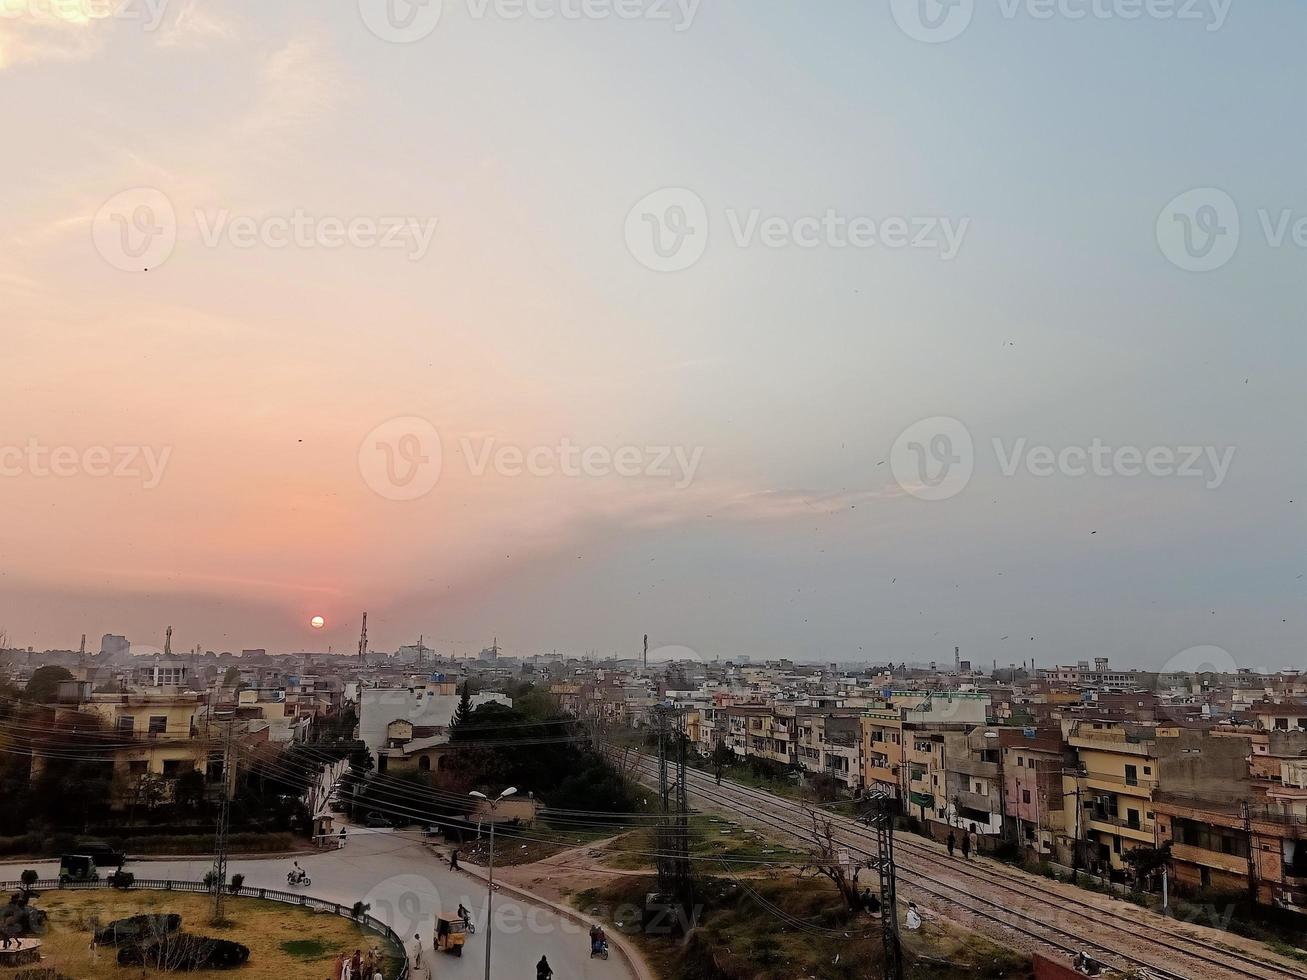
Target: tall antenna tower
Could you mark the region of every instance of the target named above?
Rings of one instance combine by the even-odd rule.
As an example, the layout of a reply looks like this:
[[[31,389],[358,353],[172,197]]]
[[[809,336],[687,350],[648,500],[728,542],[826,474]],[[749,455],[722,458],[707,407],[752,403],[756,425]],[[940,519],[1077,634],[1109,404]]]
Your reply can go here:
[[[365,662],[367,650],[367,612],[363,612],[361,632],[359,642],[358,653],[360,664]]]
[[[955,673],[960,673],[960,648],[957,646],[955,646]]]
[[[167,656],[171,656],[171,638],[173,630],[171,626],[166,627],[164,655]]]
[[[643,641],[643,659],[642,657],[643,668],[647,670],[648,664],[648,634],[644,634]]]

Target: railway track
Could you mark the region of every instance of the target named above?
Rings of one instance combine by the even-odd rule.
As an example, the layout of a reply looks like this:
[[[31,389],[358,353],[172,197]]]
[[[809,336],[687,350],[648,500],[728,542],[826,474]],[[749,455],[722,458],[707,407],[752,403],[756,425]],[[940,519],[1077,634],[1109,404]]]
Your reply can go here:
[[[1257,980],[1303,980],[1307,973],[1223,947],[1194,936],[1177,934],[1174,923],[1156,927],[1139,918],[1123,915],[1041,885],[1026,876],[946,858],[927,844],[900,835],[896,840],[900,879],[907,885],[980,918],[1017,932],[1028,940],[1066,955],[1085,951],[1107,965],[1123,971],[1145,969],[1160,980],[1208,980],[1242,978]],[[711,776],[687,769],[690,793],[712,807],[728,810],[804,839],[810,839],[811,827],[809,813],[798,803],[726,780],[719,787]],[[841,843],[862,855],[875,854],[875,837],[864,827],[847,818],[830,814]],[[642,778],[657,780],[656,766],[642,760],[637,765]],[[966,886],[968,882],[1005,892],[1001,899],[984,895]],[[1051,922],[1050,910],[1056,910],[1064,922]],[[1012,898],[1035,904],[1035,908],[1023,907]],[[1147,943],[1147,953],[1139,949],[1139,943]]]

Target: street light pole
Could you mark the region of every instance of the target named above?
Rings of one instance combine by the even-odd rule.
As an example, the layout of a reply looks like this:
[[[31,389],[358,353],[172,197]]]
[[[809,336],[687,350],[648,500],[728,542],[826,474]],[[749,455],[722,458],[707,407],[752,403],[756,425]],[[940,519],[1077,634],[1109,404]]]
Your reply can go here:
[[[492,901],[493,897],[494,849],[495,812],[499,803],[516,793],[516,787],[508,787],[492,801],[484,794],[473,790],[470,795],[487,802],[490,810],[490,837],[485,931],[485,980],[491,980],[491,944],[493,917]]]

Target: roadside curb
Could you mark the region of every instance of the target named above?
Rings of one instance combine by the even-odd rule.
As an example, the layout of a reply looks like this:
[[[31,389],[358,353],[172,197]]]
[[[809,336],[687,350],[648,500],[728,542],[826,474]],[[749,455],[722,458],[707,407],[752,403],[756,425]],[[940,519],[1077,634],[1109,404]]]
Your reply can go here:
[[[522,900],[547,909],[579,925],[588,927],[601,924],[572,908],[549,900],[513,885],[496,881],[495,890],[510,894]],[[624,938],[615,934],[609,934],[610,948],[615,950],[637,980],[656,980],[655,975],[641,955],[632,949]],[[488,882],[488,875],[477,866],[469,866],[461,862],[458,870],[483,883]],[[433,845],[427,845],[434,853],[441,854]]]

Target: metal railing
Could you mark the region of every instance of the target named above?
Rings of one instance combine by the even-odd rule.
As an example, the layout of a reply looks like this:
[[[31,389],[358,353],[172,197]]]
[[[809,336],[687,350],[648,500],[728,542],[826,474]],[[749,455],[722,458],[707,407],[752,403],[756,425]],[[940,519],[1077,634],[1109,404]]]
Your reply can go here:
[[[245,886],[235,890],[227,886],[227,895],[271,901],[332,913],[360,924],[377,933],[394,945],[402,964],[395,980],[408,980],[410,973],[406,948],[403,940],[390,926],[370,915],[356,916],[351,907],[299,893]],[[87,881],[79,881],[60,879],[41,879],[31,884],[31,889],[37,891],[102,889],[168,891],[205,894],[213,894],[215,888],[200,881],[135,878],[130,885],[123,887],[115,885],[109,877]],[[0,881],[0,891],[15,891],[29,887],[22,881]]]

